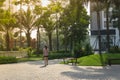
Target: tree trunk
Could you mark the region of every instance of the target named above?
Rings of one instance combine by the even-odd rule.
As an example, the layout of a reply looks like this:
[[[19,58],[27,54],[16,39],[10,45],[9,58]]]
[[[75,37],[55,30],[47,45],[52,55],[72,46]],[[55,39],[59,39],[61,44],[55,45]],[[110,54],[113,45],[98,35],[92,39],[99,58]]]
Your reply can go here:
[[[56,33],[56,38],[57,36],[56,40],[57,44],[56,47],[57,45],[57,51],[59,51],[59,35],[58,30],[58,26],[57,24]]]
[[[48,34],[49,42],[49,48],[51,52],[52,50],[52,33],[50,33]]]
[[[79,23],[80,15],[80,9],[82,4],[81,3],[79,0],[77,0],[77,11],[76,16],[77,14],[76,18],[76,22]]]
[[[6,50],[9,51],[10,49],[10,39],[9,34],[7,29],[6,38]]]
[[[22,32],[20,27],[20,47],[24,47],[22,45]]]
[[[107,36],[107,49],[108,53],[110,49],[110,43],[109,38],[110,40],[109,33],[109,4],[106,8],[106,24]]]
[[[72,53],[73,49],[73,45],[74,47],[73,42],[73,38],[71,34],[70,41],[70,50]]]
[[[40,32],[39,27],[38,25],[37,34],[37,51],[41,51],[39,50],[40,48]]]
[[[27,40],[27,46],[30,47],[31,47],[31,39],[29,29],[26,34]]]
[[[98,38],[99,48],[99,52],[101,55],[101,36],[100,29],[101,31],[100,24],[100,14],[98,10],[97,15],[97,20],[98,32]]]
[[[22,32],[21,25],[20,26],[20,47],[24,47],[22,45]],[[20,0],[20,16],[22,15],[22,1]],[[22,19],[20,18],[20,24],[22,21]]]
[[[56,26],[56,43],[57,41],[56,47],[57,45],[57,51],[59,51],[59,33],[58,28],[59,30],[58,18],[57,13],[56,16],[56,21],[57,19]]]
[[[65,43],[64,41],[65,45],[64,43],[65,47],[65,51],[67,51],[67,41],[66,37],[67,38],[66,34],[67,36],[66,32],[64,36],[65,37],[64,39]]]

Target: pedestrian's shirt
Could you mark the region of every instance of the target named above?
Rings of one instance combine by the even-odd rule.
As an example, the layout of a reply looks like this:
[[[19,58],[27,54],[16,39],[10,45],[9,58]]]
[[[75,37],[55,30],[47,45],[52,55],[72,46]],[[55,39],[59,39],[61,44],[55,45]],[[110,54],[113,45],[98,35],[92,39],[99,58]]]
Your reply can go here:
[[[48,49],[43,48],[43,54],[44,56],[48,56]]]

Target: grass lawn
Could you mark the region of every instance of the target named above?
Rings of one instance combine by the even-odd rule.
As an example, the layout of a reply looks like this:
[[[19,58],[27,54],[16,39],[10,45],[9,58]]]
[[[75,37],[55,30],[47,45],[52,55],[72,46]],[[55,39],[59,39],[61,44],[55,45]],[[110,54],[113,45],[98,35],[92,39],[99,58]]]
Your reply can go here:
[[[17,62],[18,61],[19,62],[32,61],[36,61],[41,60],[43,59],[39,57],[37,58],[38,57],[34,58],[30,57],[32,58],[18,58]]]
[[[105,53],[107,54],[102,54],[102,59],[99,54],[95,54],[87,56],[82,57],[77,59],[78,65],[79,66],[101,66],[102,65],[101,60],[103,61],[103,65],[107,65],[108,63],[108,59],[111,58],[109,59],[114,58],[120,58],[120,54],[109,54]],[[119,59],[118,61],[112,61],[112,63],[116,64],[120,64],[120,63]],[[63,63],[63,62],[62,61],[62,63]]]
[[[42,55],[36,56],[37,55],[32,55],[31,57],[19,58],[17,58],[17,62],[21,62],[30,61],[37,61],[42,60]]]

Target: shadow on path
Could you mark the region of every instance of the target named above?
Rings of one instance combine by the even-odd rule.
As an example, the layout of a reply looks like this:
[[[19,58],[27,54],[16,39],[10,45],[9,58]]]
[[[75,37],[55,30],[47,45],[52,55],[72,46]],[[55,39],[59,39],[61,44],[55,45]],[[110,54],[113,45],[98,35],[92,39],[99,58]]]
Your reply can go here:
[[[99,80],[119,80],[120,78],[120,66],[116,66],[101,68],[103,67],[100,68],[96,67],[92,68],[94,67],[87,67],[87,68],[74,66],[72,67],[71,68],[76,71],[66,71],[61,73],[61,74],[72,78],[78,80],[79,79],[83,79],[96,80],[96,79]]]
[[[44,65],[39,68],[45,68],[47,66]]]
[[[44,65],[44,60],[39,60],[41,61],[31,61],[27,62],[28,64],[33,65]],[[48,60],[48,65],[51,65],[58,64],[63,60],[61,59],[55,59],[53,60]]]

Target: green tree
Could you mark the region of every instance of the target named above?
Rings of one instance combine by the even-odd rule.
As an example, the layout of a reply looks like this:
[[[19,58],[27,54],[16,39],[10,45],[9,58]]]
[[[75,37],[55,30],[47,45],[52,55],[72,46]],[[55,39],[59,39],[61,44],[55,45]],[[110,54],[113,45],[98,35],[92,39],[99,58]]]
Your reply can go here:
[[[2,18],[0,21],[1,29],[1,30],[4,34],[5,33],[6,49],[6,50],[10,50],[10,35],[15,26],[14,25],[16,21],[15,22],[15,18],[13,18],[13,17],[10,13],[8,9],[6,12],[5,10]]]
[[[42,24],[46,32],[46,35],[48,36],[49,44],[49,48],[51,52],[52,50],[52,34],[54,30],[55,27],[54,26],[55,22],[54,21],[53,15],[52,17],[53,12],[52,11],[48,9],[44,14],[44,15],[41,16],[41,18]]]
[[[22,14],[22,6],[23,6],[23,0],[17,1],[17,0],[13,1],[13,4],[18,5],[20,4],[20,10],[18,12],[20,12],[20,14]],[[19,31],[19,34],[20,34],[20,41],[19,42],[20,42],[20,47],[21,47],[22,43],[21,41],[22,41],[22,27],[20,23],[21,23],[21,19],[19,20],[19,22],[18,22],[19,25],[18,26],[19,27],[20,31]],[[20,22],[20,23],[19,23]]]
[[[41,41],[41,37],[40,28],[42,28],[42,19],[41,19],[44,14],[44,11],[46,11],[46,8],[42,7],[41,2],[39,4],[35,6],[34,11],[34,12],[38,18],[37,19],[35,23],[35,25],[37,28],[37,51],[40,51],[40,48],[41,44],[40,46]]]
[[[22,11],[22,14],[19,13],[15,15],[18,15],[15,17],[19,20],[18,21],[22,19],[21,23],[20,21],[22,28],[22,29],[25,33],[26,34],[28,47],[30,47],[31,39],[30,34],[31,36],[31,31],[34,29],[34,25],[36,24],[34,24],[36,20],[36,16],[32,13],[30,9],[28,7],[27,11]]]
[[[19,0],[15,0],[12,2],[16,5],[20,5],[20,11],[19,15],[22,15],[23,6],[28,6],[26,7],[30,9],[33,8],[35,6],[37,6],[35,5],[41,2],[38,0],[21,0],[17,1]],[[21,43],[22,39],[21,41],[22,37],[22,23],[21,25],[22,17],[21,19],[22,16],[19,17],[19,23],[20,21],[19,25],[20,23],[19,27],[20,31],[20,48],[22,45],[22,41]]]
[[[82,2],[78,0],[70,0],[70,4],[67,6],[66,7],[63,12],[62,16],[59,18],[61,19],[60,22],[61,20],[62,30],[64,34],[64,36],[65,38],[63,39],[68,40],[68,38],[71,44],[71,48],[72,50],[72,46],[77,46],[78,43],[80,45],[82,40],[83,41],[84,41],[86,37],[85,37],[87,34],[87,30],[89,22],[89,16],[88,16],[86,11],[84,7],[83,5],[82,7]],[[68,46],[66,45],[68,41],[65,41],[65,45]]]
[[[1,0],[0,3],[0,31],[2,31],[2,27],[1,25],[3,22],[4,16],[3,18],[4,12],[4,11],[2,7],[3,7],[3,4],[5,0]],[[0,42],[2,43],[1,46],[3,46],[3,41],[4,43],[3,39],[4,41],[3,36],[3,32],[2,32],[0,38]]]
[[[57,45],[56,46],[58,52],[59,50],[59,37],[60,33],[59,32],[60,24],[60,20],[59,19],[63,10],[63,8],[62,3],[65,1],[59,0],[50,0],[51,2],[52,3],[48,6],[52,11],[55,16],[55,19],[56,23],[55,21],[56,25],[55,23],[56,35],[56,41]]]

